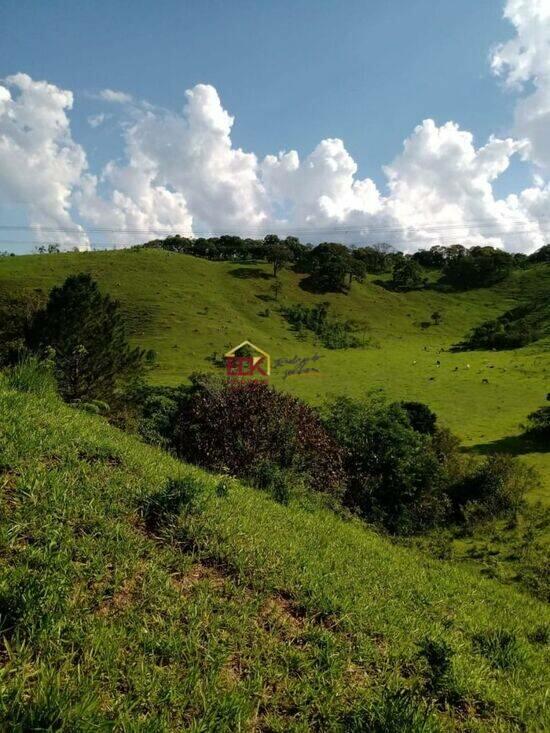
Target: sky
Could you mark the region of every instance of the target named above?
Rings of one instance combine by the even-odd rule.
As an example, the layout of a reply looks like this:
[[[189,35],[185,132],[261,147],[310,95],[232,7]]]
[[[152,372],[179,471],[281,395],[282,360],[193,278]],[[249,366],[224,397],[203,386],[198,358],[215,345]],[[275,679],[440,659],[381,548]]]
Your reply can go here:
[[[269,232],[298,235],[304,241],[388,242],[406,251],[441,243],[489,244],[530,253],[550,240],[550,0],[378,0],[336,0],[130,1],[0,0],[0,250],[26,252],[37,242],[58,241],[63,247],[124,246],[174,232],[190,236],[229,233],[260,237]]]

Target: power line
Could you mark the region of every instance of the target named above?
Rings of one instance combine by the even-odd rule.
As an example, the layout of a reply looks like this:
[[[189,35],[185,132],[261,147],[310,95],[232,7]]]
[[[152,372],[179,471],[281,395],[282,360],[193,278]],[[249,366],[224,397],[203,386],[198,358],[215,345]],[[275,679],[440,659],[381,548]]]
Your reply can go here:
[[[195,237],[199,234],[212,236],[225,234],[235,236],[232,232],[261,232],[274,233],[278,231],[289,231],[316,234],[339,232],[344,233],[358,232],[367,235],[371,233],[386,233],[401,232],[409,227],[372,226],[368,225],[342,226],[309,227],[286,225],[270,225],[251,227],[239,227],[236,231],[230,227],[221,229],[195,230],[182,230],[175,227],[171,229],[145,229],[88,227],[84,228],[56,227],[45,227],[38,225],[8,225],[4,224],[0,226],[1,231],[26,231],[83,235],[90,233],[135,234],[169,234],[180,233],[180,236]],[[499,229],[499,234],[506,235],[518,233],[518,230],[500,231],[502,224],[491,219],[473,219],[458,223],[415,223],[409,228],[420,229],[436,234],[440,231],[475,228],[480,229]],[[525,224],[525,220],[511,220],[505,224]],[[542,227],[530,230],[521,230],[520,233],[528,232],[537,233]],[[550,217],[540,217],[538,221],[550,221]]]

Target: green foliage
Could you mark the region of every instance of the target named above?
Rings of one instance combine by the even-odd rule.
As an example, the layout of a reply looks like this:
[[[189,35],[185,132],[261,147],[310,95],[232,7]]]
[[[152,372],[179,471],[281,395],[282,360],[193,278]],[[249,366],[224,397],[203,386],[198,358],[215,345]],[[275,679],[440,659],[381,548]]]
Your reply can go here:
[[[329,303],[323,302],[310,307],[300,304],[292,305],[282,309],[282,314],[300,335],[304,330],[310,330],[318,336],[323,346],[329,349],[358,348],[363,344],[356,334],[357,325],[351,321],[345,321],[329,316]]]
[[[78,401],[89,402],[94,399],[113,400],[119,383],[137,375],[142,367],[143,351],[128,345],[124,321],[121,314],[119,304],[107,295],[102,296],[97,285],[88,274],[68,277],[63,285],[52,289],[46,307],[35,314],[26,334],[28,346],[35,352],[39,353],[48,348],[53,349],[55,372],[60,392],[67,402]]]
[[[310,274],[309,283],[316,292],[347,292],[351,286],[353,280],[363,281],[367,268],[362,260],[353,256],[352,252],[344,245],[335,243],[320,243],[307,256],[306,264],[307,270]]]
[[[527,420],[527,425],[524,427],[527,433],[537,438],[546,439],[546,438],[550,439],[550,406],[544,406],[529,414]]]
[[[161,490],[152,494],[146,498],[142,505],[142,513],[148,527],[155,531],[174,520],[183,510],[191,513],[200,511],[205,502],[205,494],[204,485],[199,481],[188,478],[169,479]]]
[[[253,464],[247,474],[247,478],[254,486],[267,492],[278,502],[287,505],[292,497],[299,493],[300,486],[304,484],[304,476],[297,472],[287,468],[282,468],[276,463],[270,460],[262,459]]]
[[[430,689],[440,693],[444,691],[452,682],[452,660],[454,653],[448,642],[443,639],[434,639],[429,637],[422,640],[419,645],[419,656],[426,662],[426,668],[427,684]]]
[[[496,454],[487,457],[472,473],[454,487],[454,503],[462,512],[468,521],[477,521],[489,518],[500,517],[513,517],[523,505],[525,494],[539,485],[540,479],[535,470],[517,458],[503,454]]]
[[[446,281],[455,288],[459,290],[464,290],[481,287],[488,287],[503,280],[508,276],[514,265],[512,256],[506,252],[489,247],[473,247],[469,250],[465,250],[457,256],[447,258],[443,270],[443,274]]]
[[[26,355],[25,332],[32,317],[38,308],[38,298],[29,296],[21,299],[6,299],[0,303],[0,367],[12,365]]]
[[[382,245],[378,246],[357,248],[353,250],[353,256],[360,260],[363,264],[366,272],[374,274],[380,274],[386,272],[390,269],[391,261],[391,257],[386,246]]]
[[[398,404],[407,414],[411,427],[418,432],[427,435],[433,435],[436,431],[437,415],[426,405],[422,403],[413,401],[405,401]]]
[[[177,453],[186,460],[220,471],[225,470],[237,476],[247,476],[260,464],[265,461],[278,465],[281,470],[290,470],[303,476],[314,490],[337,493],[343,480],[340,450],[328,434],[315,410],[290,395],[279,392],[262,382],[254,381],[229,382],[212,378],[207,375],[194,375],[192,387],[178,414],[175,441]]]
[[[348,480],[345,502],[368,520],[378,522],[392,532],[403,534],[414,533],[443,522],[448,513],[449,501],[445,491],[445,471],[429,437],[412,428],[408,413],[397,404],[388,405],[379,399],[368,401],[357,401],[341,396],[326,407],[326,425],[335,439],[345,450],[345,464]]]
[[[401,257],[396,260],[393,267],[392,284],[395,290],[406,291],[417,289],[423,286],[424,280],[422,269],[415,260],[410,257]]]
[[[507,311],[496,319],[485,322],[475,327],[464,341],[455,346],[455,350],[471,350],[476,349],[493,350],[516,349],[527,345],[538,340],[550,332],[550,304],[545,300],[530,302]]]

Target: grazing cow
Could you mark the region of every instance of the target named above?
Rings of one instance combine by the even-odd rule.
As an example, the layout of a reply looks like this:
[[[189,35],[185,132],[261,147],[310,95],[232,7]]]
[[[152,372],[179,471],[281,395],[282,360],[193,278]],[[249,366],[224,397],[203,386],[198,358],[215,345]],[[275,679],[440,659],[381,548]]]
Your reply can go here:
[[[482,381],[483,384],[489,384],[489,380],[487,378],[483,378]]]

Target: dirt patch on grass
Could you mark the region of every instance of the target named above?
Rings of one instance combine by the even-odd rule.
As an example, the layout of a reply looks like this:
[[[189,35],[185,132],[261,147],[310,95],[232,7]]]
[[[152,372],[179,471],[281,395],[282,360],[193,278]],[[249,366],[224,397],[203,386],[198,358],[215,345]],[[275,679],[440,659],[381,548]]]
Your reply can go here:
[[[8,505],[13,504],[14,500],[14,495],[20,473],[18,470],[6,467],[4,467],[0,473],[0,491],[2,494],[5,501]]]
[[[99,606],[96,612],[100,616],[108,616],[114,614],[123,612],[131,606],[136,598],[141,595],[141,588],[142,572],[137,574],[125,580],[119,590],[115,591],[112,596],[105,599]]]
[[[306,624],[306,619],[302,609],[298,606],[289,598],[282,594],[278,594],[269,597],[262,606],[260,613],[260,617],[262,625],[266,630],[278,633],[284,636],[290,636],[295,637],[301,634]]]
[[[197,562],[186,573],[171,575],[171,581],[178,590],[183,593],[188,593],[198,583],[204,581],[208,583],[214,590],[219,590],[224,586],[228,579],[228,575],[220,568],[213,565]]]

